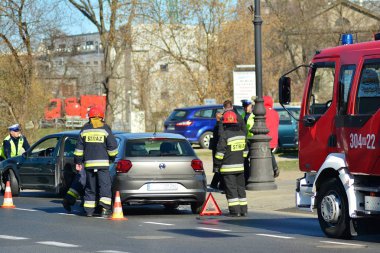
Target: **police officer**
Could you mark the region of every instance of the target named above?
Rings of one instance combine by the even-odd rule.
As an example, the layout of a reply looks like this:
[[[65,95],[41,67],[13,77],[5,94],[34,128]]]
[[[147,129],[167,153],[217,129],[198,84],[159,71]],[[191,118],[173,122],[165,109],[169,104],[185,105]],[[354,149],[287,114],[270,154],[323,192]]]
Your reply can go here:
[[[248,154],[248,149],[246,143],[246,135],[241,129],[237,119],[237,115],[232,111],[226,111],[223,117],[223,122],[224,130],[218,141],[215,157],[218,160],[219,170],[223,178],[225,185],[225,191],[229,209],[229,215],[233,217],[243,216],[247,216],[247,201],[245,189],[244,170],[244,159]]]
[[[30,146],[25,136],[24,137],[21,133],[20,125],[19,124],[15,124],[9,127],[8,126],[9,133],[10,134],[6,136],[3,141],[3,146],[1,147],[0,154],[2,160],[17,156],[22,154],[22,153],[30,148]]]
[[[251,133],[250,131],[254,124],[254,115],[252,112],[252,108],[253,106],[251,100],[245,99],[246,100],[241,100],[243,108],[244,108],[244,112],[242,115],[244,121],[246,126],[247,139],[247,143],[248,149],[249,151],[249,147],[250,143],[247,138],[251,138],[253,135],[252,131]],[[249,156],[247,156],[244,161],[244,171],[245,183],[247,184],[250,174],[250,165]]]
[[[89,122],[82,126],[74,154],[77,172],[84,168],[86,172],[86,183],[84,201],[84,207],[86,214],[88,217],[92,216],[97,205],[96,200],[97,193],[99,196],[99,203],[102,208],[102,217],[109,217],[111,214],[111,199],[112,195],[111,190],[111,180],[109,170],[110,161],[114,160],[118,152],[116,140],[109,126],[103,122],[104,112],[99,106],[93,106],[88,113],[89,118]]]

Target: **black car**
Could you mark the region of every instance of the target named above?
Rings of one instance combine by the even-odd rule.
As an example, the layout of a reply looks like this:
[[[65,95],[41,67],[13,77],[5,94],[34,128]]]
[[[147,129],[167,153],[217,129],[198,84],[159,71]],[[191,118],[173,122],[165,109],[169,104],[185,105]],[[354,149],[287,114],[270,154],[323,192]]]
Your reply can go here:
[[[36,189],[54,192],[61,194],[66,192],[75,174],[74,156],[74,152],[79,133],[79,131],[69,131],[48,135],[44,137],[34,144],[21,156],[14,157],[6,160],[0,163],[0,185],[2,190],[4,190],[6,181],[10,180],[12,195],[17,197],[22,189]]]

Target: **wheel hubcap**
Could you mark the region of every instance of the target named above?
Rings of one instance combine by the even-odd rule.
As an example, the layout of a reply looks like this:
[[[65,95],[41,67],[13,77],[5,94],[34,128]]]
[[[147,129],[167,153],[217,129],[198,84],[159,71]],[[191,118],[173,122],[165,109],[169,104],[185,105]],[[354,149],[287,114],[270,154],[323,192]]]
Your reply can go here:
[[[341,202],[339,198],[335,195],[331,194],[324,197],[321,202],[321,214],[323,218],[326,222],[335,223],[336,223],[341,215]]]

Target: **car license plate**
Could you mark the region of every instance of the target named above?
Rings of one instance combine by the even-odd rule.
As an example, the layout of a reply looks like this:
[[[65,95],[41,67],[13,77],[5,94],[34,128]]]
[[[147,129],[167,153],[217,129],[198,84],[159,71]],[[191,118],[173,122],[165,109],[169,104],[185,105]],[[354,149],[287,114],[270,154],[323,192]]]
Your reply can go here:
[[[175,127],[173,126],[169,126],[168,125],[167,130],[171,131],[175,130]]]
[[[178,189],[178,185],[175,183],[149,183],[147,186],[147,190],[149,191],[153,191],[170,190],[176,190]]]

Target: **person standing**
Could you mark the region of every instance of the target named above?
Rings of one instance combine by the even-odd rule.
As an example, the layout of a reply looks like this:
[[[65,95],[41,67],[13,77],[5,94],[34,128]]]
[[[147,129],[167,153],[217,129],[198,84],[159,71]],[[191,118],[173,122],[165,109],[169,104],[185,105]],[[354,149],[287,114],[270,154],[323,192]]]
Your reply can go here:
[[[223,122],[224,130],[218,142],[215,156],[219,170],[223,178],[225,185],[225,190],[227,201],[228,201],[229,215],[233,217],[246,216],[247,214],[247,201],[245,189],[244,170],[244,158],[248,156],[248,151],[246,143],[246,135],[241,129],[238,123],[237,116],[233,111],[228,111],[224,113]]]
[[[3,139],[3,144],[0,151],[0,155],[2,159],[2,160],[21,155],[23,153],[30,148],[30,146],[28,142],[26,137],[21,134],[21,129],[19,124],[15,124],[9,127],[8,126],[9,134]]]
[[[248,150],[250,150],[250,143],[247,139],[253,137],[253,133],[250,131],[252,128],[254,124],[254,115],[252,112],[252,108],[253,106],[251,100],[245,99],[246,100],[241,100],[244,111],[243,115],[241,116],[243,117],[246,128],[247,144]],[[244,163],[244,173],[245,183],[247,184],[250,174],[250,160],[249,155],[245,158]]]
[[[213,169],[214,175],[210,184],[210,187],[214,189],[218,189],[223,190],[224,188],[222,179],[220,174],[216,165],[217,164],[215,156],[218,140],[219,142],[219,127],[220,127],[219,123],[221,118],[222,118],[222,113],[217,111],[216,116],[216,123],[213,130],[213,137],[211,141],[210,140],[210,145],[209,149],[213,150],[212,151],[213,165]]]
[[[269,131],[268,135],[272,138],[269,144],[271,149],[272,150],[278,146],[278,137],[279,119],[279,115],[277,111],[273,109],[273,101],[272,97],[268,96],[263,96],[264,104],[266,111],[266,124],[269,130]],[[274,176],[275,178],[279,176],[279,171],[275,157],[273,153],[274,152],[271,152],[272,158],[272,164]]]
[[[107,218],[112,214],[111,205],[112,201],[111,182],[109,171],[110,160],[113,161],[118,153],[117,142],[109,126],[104,123],[104,110],[97,106],[93,106],[89,112],[89,122],[84,125],[81,130],[80,133],[74,154],[74,161],[76,165],[76,170],[79,171],[85,168],[86,174],[86,181],[84,201],[84,208],[87,216],[91,218],[97,205],[96,201],[97,193],[99,196],[99,204],[102,208],[102,216]]]

